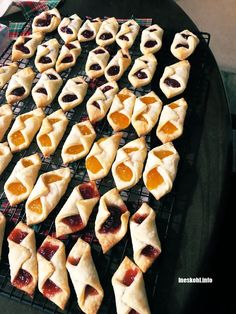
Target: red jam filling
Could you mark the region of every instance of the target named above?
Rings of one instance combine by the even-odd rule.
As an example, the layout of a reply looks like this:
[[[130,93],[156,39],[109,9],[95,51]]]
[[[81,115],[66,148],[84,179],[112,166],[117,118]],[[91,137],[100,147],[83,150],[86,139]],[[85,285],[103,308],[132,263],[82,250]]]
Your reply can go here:
[[[62,219],[62,223],[66,224],[69,228],[70,226],[71,231],[74,232],[81,230],[83,227],[83,223],[80,215],[78,213],[77,215],[73,215],[68,217],[66,217]]]
[[[102,49],[96,49],[94,52],[93,50],[94,54],[102,54],[106,52]]]
[[[132,308],[128,314],[140,314],[138,312],[133,309]]]
[[[46,64],[51,63],[52,62],[51,58],[46,56],[42,56],[39,60],[39,63]]]
[[[134,72],[135,77],[136,75],[138,79],[146,79],[147,78],[147,74],[146,73],[141,71],[140,69],[139,72],[138,70],[135,74]]]
[[[107,32],[102,34],[100,34],[102,35],[98,38],[102,40],[107,40],[112,38],[113,37],[111,33]]]
[[[183,47],[184,48],[188,49],[189,47],[189,45],[187,44],[177,44],[175,48],[176,49]]]
[[[90,66],[90,70],[95,70],[96,71],[101,70],[101,66],[98,64],[93,64]]]
[[[30,50],[24,45],[26,44],[20,43],[22,44],[17,44],[16,47],[16,49],[21,51],[25,54],[29,54],[30,52]]]
[[[80,34],[84,37],[87,38],[87,39],[92,37],[94,34],[94,32],[89,30],[85,30]]]
[[[142,249],[141,254],[147,257],[151,258],[155,258],[159,255],[159,251],[154,248],[153,246],[149,245],[146,246]]]
[[[122,282],[125,286],[130,286],[133,282],[138,272],[138,269],[136,268],[132,269],[129,269],[126,271],[123,279]]]
[[[97,189],[96,184],[94,182],[90,182],[88,183],[84,183],[79,186],[79,190],[83,199],[89,199],[97,197],[99,197],[99,193]]]
[[[108,75],[113,76],[118,74],[120,70],[120,67],[118,66],[114,66],[116,65],[112,66],[107,70]]]
[[[48,78],[51,80],[57,80],[58,78],[58,77],[52,74],[47,74]]]
[[[45,27],[50,25],[52,17],[56,15],[53,14],[47,14],[45,19],[40,18],[36,20],[36,26],[41,27]]]
[[[151,40],[147,41],[144,45],[144,47],[149,48],[155,47],[154,46],[158,43],[154,40]]]
[[[65,94],[62,98],[62,101],[65,102],[72,102],[76,100],[77,98],[77,96],[73,94],[67,94],[66,96]]]
[[[54,282],[49,279],[47,279],[44,284],[42,288],[43,295],[49,299],[50,299],[58,293],[62,292],[61,288],[57,286]]]
[[[38,93],[41,93],[47,95],[47,90],[44,88],[39,88],[35,91]]]
[[[134,222],[138,224],[140,224],[146,219],[148,215],[146,214],[140,215],[142,214],[136,214],[134,217]]]
[[[101,91],[104,93],[105,93],[110,90],[114,88],[113,87],[108,85],[104,87]]]
[[[118,37],[120,38],[119,39],[127,41],[129,41],[129,39],[126,35],[122,35]]]
[[[18,244],[20,244],[28,234],[27,232],[24,232],[17,228],[15,228],[10,234],[8,238],[10,240]]]
[[[90,285],[86,285],[85,292],[85,298],[87,298],[89,296],[93,296],[98,294],[97,290],[91,286]]]
[[[67,26],[63,26],[65,27],[61,27],[61,31],[64,33],[69,34],[73,34],[73,31]]]
[[[123,213],[122,209],[118,206],[114,205],[107,205],[107,208],[110,213],[110,215],[107,219],[102,225],[99,231],[99,232],[104,234],[109,233],[115,233],[120,229],[121,223],[121,216]]]
[[[19,87],[15,89],[11,92],[11,95],[18,96],[22,96],[25,92],[25,91],[24,87]]]
[[[27,271],[23,269],[20,269],[17,274],[12,283],[14,286],[20,289],[25,286],[29,285],[32,282],[33,278],[31,274]]]
[[[42,255],[43,257],[49,261],[51,260],[53,256],[56,252],[58,250],[59,246],[51,244],[50,242],[46,242],[38,249],[38,253]]]
[[[176,80],[171,78],[166,78],[164,81],[165,84],[173,88],[177,88],[180,87],[180,83]]]
[[[80,260],[80,258],[76,258],[72,256],[69,256],[67,260],[71,265],[76,266],[79,264]]]
[[[100,110],[100,107],[97,101],[95,101],[91,104]]]
[[[69,43],[65,45],[69,50],[76,48],[76,46],[70,43]]]
[[[73,56],[71,55],[67,56],[60,62],[63,63],[69,63],[73,62]]]

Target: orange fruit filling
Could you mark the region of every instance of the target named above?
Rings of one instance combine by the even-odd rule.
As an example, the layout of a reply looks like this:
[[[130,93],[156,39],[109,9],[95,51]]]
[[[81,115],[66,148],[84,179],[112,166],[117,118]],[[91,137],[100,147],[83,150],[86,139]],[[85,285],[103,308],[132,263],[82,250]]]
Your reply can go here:
[[[16,132],[12,134],[11,138],[12,142],[15,146],[19,146],[23,144],[25,141],[24,136],[23,136],[21,131],[16,131]]]
[[[158,158],[162,160],[163,159],[166,157],[167,157],[173,154],[173,152],[166,150],[161,150],[153,153],[155,154],[154,155],[158,157]]]
[[[32,117],[32,115],[27,115],[27,114],[23,116],[22,115],[21,119],[23,122]]]
[[[119,112],[115,112],[111,114],[111,118],[116,125],[121,129],[124,129],[128,127],[130,123],[130,121],[127,116]]]
[[[90,135],[91,133],[90,129],[85,125],[80,125],[82,126],[78,126],[78,127],[80,131],[83,135]]]
[[[151,104],[157,101],[156,100],[154,97],[142,97],[141,100],[143,102],[147,105]]]
[[[47,147],[52,146],[52,143],[50,137],[46,134],[42,134],[44,135],[40,136],[39,140],[42,146]]]
[[[84,150],[84,149],[83,145],[79,145],[81,144],[77,145],[74,145],[69,147],[66,151],[66,153],[71,154],[78,154]]]
[[[34,164],[33,163],[31,160],[23,159],[22,162],[23,166],[26,168]]]
[[[122,181],[126,181],[127,182],[131,180],[133,176],[133,173],[131,169],[123,163],[121,163],[116,167],[116,171],[119,177]]]
[[[101,164],[96,157],[93,156],[89,157],[86,161],[86,166],[87,170],[91,171],[93,173],[97,173],[103,168]]]
[[[55,182],[58,181],[62,180],[62,177],[54,174],[49,175],[45,176],[44,180],[45,184],[50,184]]]
[[[172,123],[168,121],[168,122],[165,123],[160,130],[161,131],[165,133],[166,134],[172,134],[178,130]]]
[[[152,169],[147,175],[147,186],[148,190],[152,190],[155,189],[164,182],[163,178],[159,173],[156,168]]]
[[[19,195],[23,194],[27,192],[27,190],[24,185],[20,182],[12,182],[14,183],[10,183],[8,187],[8,190],[13,194],[18,196]]]
[[[60,121],[60,119],[54,118],[50,119],[49,120],[50,124],[52,124],[52,125]]]
[[[145,123],[149,123],[147,121],[143,115],[144,114],[139,114],[136,119]]]
[[[124,148],[124,151],[128,154],[135,151],[138,151],[138,148]]]
[[[124,94],[119,94],[117,95],[121,102],[123,102],[131,96]]]
[[[172,109],[176,109],[178,106],[179,108],[178,104],[174,103],[172,103],[168,106]]]
[[[40,198],[33,200],[28,206],[30,210],[38,214],[41,214],[42,212],[42,204]]]
[[[99,144],[107,139],[106,137],[102,137],[104,138],[100,138],[97,142],[97,144]]]
[[[3,153],[0,149],[0,156],[4,154]]]

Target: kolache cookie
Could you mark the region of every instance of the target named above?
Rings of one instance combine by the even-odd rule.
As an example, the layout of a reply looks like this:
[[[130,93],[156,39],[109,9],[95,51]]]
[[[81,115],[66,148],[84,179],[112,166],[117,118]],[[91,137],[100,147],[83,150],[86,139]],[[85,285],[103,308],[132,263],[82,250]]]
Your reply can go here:
[[[45,42],[37,47],[37,50],[35,58],[35,65],[38,71],[41,72],[45,71],[50,68],[52,68],[55,66],[59,51],[60,45],[56,38],[54,38]]]
[[[109,59],[110,55],[108,51],[103,47],[96,47],[96,48],[90,51],[88,55],[87,61],[85,67],[85,71],[88,76],[90,79],[94,79],[99,77],[103,75]]]
[[[87,19],[84,23],[80,29],[78,33],[78,40],[81,42],[85,42],[90,41],[96,38],[96,36],[101,26],[102,22],[100,18],[98,16],[97,18],[91,19]]]
[[[175,34],[175,36],[171,45],[171,52],[176,58],[180,60],[184,60],[188,58],[195,50],[198,44],[199,44],[199,40],[197,36],[188,30],[184,30],[184,31]]]
[[[59,11],[55,8],[52,9],[47,11],[44,11],[38,15],[33,19],[32,26],[32,30],[34,34],[36,32],[49,33],[53,31],[57,28],[61,21],[61,17]]]
[[[0,176],[6,168],[10,162],[13,156],[13,155],[9,147],[8,142],[3,142],[5,143],[0,143]]]
[[[98,46],[107,47],[105,46],[111,45],[114,41],[115,43],[116,35],[117,33],[119,28],[119,24],[114,16],[110,18],[106,19],[103,21],[99,30],[96,37],[96,42]]]
[[[13,119],[13,114],[12,107],[8,104],[4,104],[0,106],[0,140],[1,142],[4,137],[4,136],[10,125]]]
[[[138,23],[134,20],[132,19],[127,21],[122,24],[120,29],[116,36],[116,41],[119,46],[123,49],[130,49],[134,43],[135,40],[138,34],[140,27]]]
[[[105,69],[105,76],[107,80],[107,81],[111,82],[112,81],[118,81],[122,76],[126,70],[127,70],[131,63],[131,57],[128,50],[126,49],[121,49],[117,51],[116,55],[112,58],[108,64]]]
[[[0,88],[3,88],[5,84],[9,81],[13,74],[17,72],[18,68],[18,64],[16,62],[12,62],[14,63],[2,64],[0,66]]]
[[[141,52],[145,55],[150,53],[154,54],[160,50],[162,46],[162,40],[163,34],[164,32],[162,28],[156,24],[155,24],[146,28],[142,31],[140,47]]]
[[[77,39],[78,32],[82,24],[82,19],[76,14],[74,14],[69,17],[64,17],[58,27],[58,32],[60,36],[66,44]]]
[[[81,48],[80,44],[78,40],[74,40],[76,41],[69,42],[62,46],[60,53],[56,62],[56,70],[57,72],[61,72],[66,70],[72,67],[76,64],[77,59],[81,53]]]

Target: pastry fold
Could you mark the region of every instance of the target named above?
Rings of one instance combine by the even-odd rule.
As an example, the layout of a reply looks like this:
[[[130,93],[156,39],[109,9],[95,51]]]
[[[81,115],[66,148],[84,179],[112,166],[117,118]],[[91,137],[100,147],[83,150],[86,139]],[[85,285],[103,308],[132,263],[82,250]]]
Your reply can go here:
[[[114,41],[115,43],[116,35],[117,33],[119,28],[119,24],[114,16],[103,21],[99,30],[96,37],[96,42],[98,46],[107,47],[105,46],[111,45]]]
[[[35,65],[38,71],[42,72],[46,70],[55,66],[59,51],[60,45],[56,38],[54,38],[49,40],[38,46],[37,51],[35,58]]]
[[[197,36],[188,30],[183,30],[182,32],[178,33],[176,33],[170,48],[171,52],[176,58],[180,60],[184,60],[188,58],[195,50],[198,44],[199,44],[199,40]]]
[[[127,70],[131,63],[131,57],[128,50],[126,49],[121,49],[117,51],[116,55],[112,58],[108,64],[105,69],[105,76],[108,82],[109,81],[118,81],[122,76],[126,70]]]
[[[58,27],[58,33],[65,43],[68,43],[72,41],[76,40],[78,33],[82,23],[82,19],[76,14],[74,14],[69,17],[64,17]]]
[[[54,31],[60,23],[61,21],[61,17],[59,11],[55,8],[53,8],[53,9],[45,11],[44,11],[35,17],[32,23],[32,29],[33,33],[37,32],[48,33]]]
[[[91,20],[87,19],[84,23],[80,29],[78,33],[78,40],[81,42],[86,42],[95,39],[100,27],[101,27],[102,22],[100,18],[98,17],[96,18]]]
[[[11,106],[8,104],[4,104],[0,106],[0,140],[1,142],[3,138],[11,123],[13,119],[13,112]]]
[[[153,54],[160,50],[162,46],[162,40],[163,34],[164,32],[162,28],[156,24],[152,25],[142,31],[140,47],[141,52],[145,55],[146,54],[153,53]]]
[[[103,75],[109,59],[110,55],[108,51],[103,47],[96,47],[96,48],[90,51],[88,55],[87,61],[85,67],[85,71],[89,78],[92,79],[99,77]]]
[[[61,72],[66,70],[72,67],[76,64],[77,59],[81,53],[81,48],[80,44],[78,40],[76,40],[62,46],[60,53],[56,62],[56,70],[57,72]]]
[[[15,61],[14,63],[2,64],[0,66],[0,88],[4,87],[5,84],[9,81],[13,74],[17,72],[18,68],[18,65]]]
[[[0,176],[6,168],[10,162],[13,156],[11,151],[8,145],[8,142],[3,142],[5,143],[0,143]]]
[[[1,260],[2,247],[4,236],[6,223],[6,219],[2,212],[0,212],[0,262]]]
[[[116,36],[116,41],[119,46],[123,49],[130,49],[132,46],[138,34],[140,27],[138,23],[135,20],[131,19],[133,20],[129,20],[122,24],[120,29]]]

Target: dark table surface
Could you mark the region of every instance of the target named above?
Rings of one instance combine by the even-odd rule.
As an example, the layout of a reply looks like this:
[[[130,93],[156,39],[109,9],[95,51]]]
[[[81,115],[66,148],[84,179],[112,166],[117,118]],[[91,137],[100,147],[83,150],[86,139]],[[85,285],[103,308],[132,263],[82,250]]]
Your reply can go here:
[[[228,205],[230,193],[231,151],[231,129],[227,102],[223,85],[218,67],[210,49],[206,48],[209,83],[205,106],[204,119],[197,125],[193,126],[193,141],[188,145],[198,145],[198,150],[193,166],[183,172],[176,192],[177,198],[170,226],[167,240],[162,255],[162,268],[158,282],[157,306],[158,314],[165,313],[230,313],[234,311],[231,305],[232,296],[228,287],[232,273],[229,239],[233,236],[233,225],[231,209]],[[78,15],[128,17],[132,15],[136,17],[153,17],[153,23],[158,23],[165,29],[174,29],[178,30],[189,29],[193,31],[198,31],[197,27],[175,2],[168,0],[138,0],[134,1],[90,0],[83,1],[67,0],[58,5],[62,15],[70,15],[76,12]],[[0,296],[0,313],[40,313],[38,311]],[[178,284],[178,277],[209,277],[213,278],[213,284]],[[19,13],[12,16],[0,19],[2,23],[11,20],[23,20]],[[182,194],[188,194],[187,204],[177,197]]]

